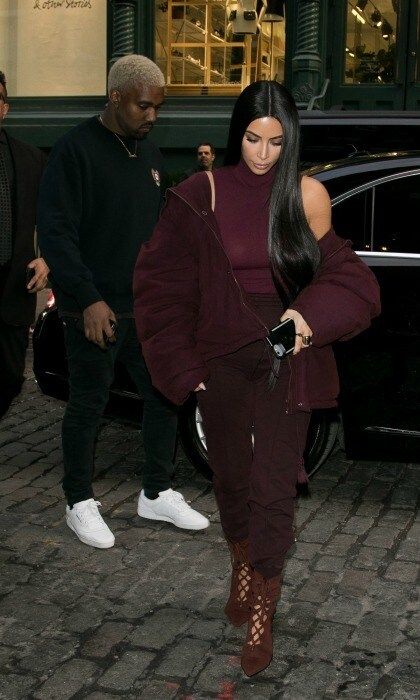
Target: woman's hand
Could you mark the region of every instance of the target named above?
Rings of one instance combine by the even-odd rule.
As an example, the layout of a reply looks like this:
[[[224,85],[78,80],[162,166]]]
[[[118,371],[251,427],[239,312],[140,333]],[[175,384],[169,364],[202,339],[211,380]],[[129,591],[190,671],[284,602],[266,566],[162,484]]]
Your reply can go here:
[[[202,390],[206,390],[205,384],[203,382],[199,382],[201,383],[194,389],[194,392],[197,392]]]
[[[300,313],[292,309],[287,309],[281,318],[281,322],[289,318],[293,320],[295,324],[296,333],[295,344],[293,355],[297,354],[304,348],[310,346],[311,342],[308,343],[304,342],[305,337],[312,338],[312,331],[305,321]]]

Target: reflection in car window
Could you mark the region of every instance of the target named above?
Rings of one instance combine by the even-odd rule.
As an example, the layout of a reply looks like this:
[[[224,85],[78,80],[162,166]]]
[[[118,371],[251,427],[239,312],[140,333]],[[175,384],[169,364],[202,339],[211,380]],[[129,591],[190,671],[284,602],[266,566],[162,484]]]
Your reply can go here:
[[[342,237],[352,239],[355,250],[371,250],[370,204],[371,198],[371,191],[367,190],[363,192],[349,197],[343,201],[334,205],[332,215],[333,226],[337,234]]]
[[[418,232],[420,219],[420,176],[414,176],[401,178],[375,187],[374,210],[374,250],[387,252],[420,253],[420,237]]]
[[[347,175],[338,177],[334,177],[330,180],[322,183],[326,186],[331,198],[339,196],[346,193],[355,188],[369,182],[376,177],[376,173],[371,170],[364,171],[358,170],[357,172],[351,175]],[[388,170],[383,174],[388,175]]]

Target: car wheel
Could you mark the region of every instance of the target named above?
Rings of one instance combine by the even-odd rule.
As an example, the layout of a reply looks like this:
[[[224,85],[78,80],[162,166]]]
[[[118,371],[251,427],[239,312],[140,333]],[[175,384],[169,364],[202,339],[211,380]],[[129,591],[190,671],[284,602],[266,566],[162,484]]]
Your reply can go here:
[[[340,422],[337,410],[331,409],[329,410],[319,410],[312,413],[310,425],[308,431],[305,453],[305,466],[308,476],[313,476],[318,469],[326,460],[331,453],[337,440]]]
[[[196,469],[209,480],[213,478],[208,464],[205,433],[200,412],[195,397],[191,397],[181,410],[179,421],[179,433],[182,446],[187,457]],[[337,439],[339,420],[336,411],[331,410],[313,411],[309,428],[305,454],[305,464],[308,475],[312,476],[327,458],[331,452]]]
[[[206,444],[206,440],[201,415],[195,398],[193,395],[181,409],[179,417],[179,435],[182,446],[187,457],[196,469],[208,480],[212,481],[212,473],[208,464]]]

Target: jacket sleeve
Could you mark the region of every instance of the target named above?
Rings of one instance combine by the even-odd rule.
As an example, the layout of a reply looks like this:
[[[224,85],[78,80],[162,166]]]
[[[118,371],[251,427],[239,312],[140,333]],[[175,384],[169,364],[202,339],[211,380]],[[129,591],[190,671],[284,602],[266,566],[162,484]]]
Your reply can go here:
[[[312,341],[314,345],[320,347],[336,341],[348,340],[369,327],[372,319],[380,313],[380,291],[376,278],[369,268],[350,247],[350,242],[346,242],[338,250],[324,258],[312,283],[301,292],[290,306],[301,314],[313,332]]]
[[[82,261],[79,245],[79,230],[82,214],[82,186],[83,178],[80,165],[69,143],[61,141],[56,145],[47,162],[41,182],[39,194],[37,220],[38,242],[42,255],[50,268],[52,280],[67,294],[74,297],[81,310],[102,299],[93,282],[92,274]]]
[[[196,345],[195,332],[200,304],[197,252],[189,238],[187,227],[187,214],[184,203],[175,196],[170,195],[150,241],[142,246],[134,271],[134,311],[138,336],[142,345],[143,353],[155,387],[173,403],[182,404],[199,383],[208,379],[208,371]]]

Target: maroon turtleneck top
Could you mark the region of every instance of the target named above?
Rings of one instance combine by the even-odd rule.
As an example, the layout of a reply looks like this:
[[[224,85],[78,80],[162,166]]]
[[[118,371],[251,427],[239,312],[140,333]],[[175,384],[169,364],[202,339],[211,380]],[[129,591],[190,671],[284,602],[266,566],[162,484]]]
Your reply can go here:
[[[266,174],[256,175],[250,170],[242,159],[238,165],[220,168],[213,171],[215,183],[215,214],[221,233],[223,243],[237,279],[249,294],[277,294],[272,278],[268,254],[269,205],[272,185],[275,177],[276,167],[271,168]]]

